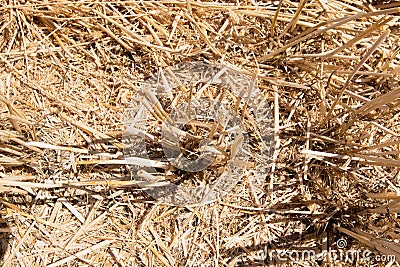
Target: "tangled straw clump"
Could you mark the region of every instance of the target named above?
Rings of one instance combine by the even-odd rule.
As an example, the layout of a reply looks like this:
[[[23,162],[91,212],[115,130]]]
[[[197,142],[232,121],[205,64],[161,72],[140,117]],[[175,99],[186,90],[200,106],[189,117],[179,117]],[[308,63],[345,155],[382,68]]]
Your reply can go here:
[[[338,248],[338,240],[346,240],[348,250],[362,251],[367,248],[377,255],[395,255],[399,261],[400,148],[399,25],[400,8],[396,1],[282,1],[273,2],[243,1],[206,2],[194,1],[126,1],[122,2],[36,1],[2,1],[0,7],[0,156],[1,228],[0,251],[3,257],[3,266],[78,266],[82,265],[121,266],[214,266],[283,265],[289,263],[276,257],[268,257],[265,252],[310,249],[320,255],[326,250]],[[156,203],[132,177],[125,158],[123,138],[124,110],[129,108],[142,84],[152,75],[179,63],[205,61],[231,67],[254,79],[273,113],[273,152],[269,166],[270,174],[254,175],[251,166],[246,166],[245,173],[226,196],[209,205],[178,207]],[[335,261],[328,257],[317,257],[292,263],[301,265],[340,264],[350,266],[356,261]],[[377,257],[366,260],[358,259],[359,264],[368,266],[381,264]],[[259,142],[249,136],[250,146]]]
[[[137,92],[131,106],[126,113],[124,142],[125,144],[124,153],[132,175],[147,193],[163,203],[185,206],[209,203],[227,194],[238,181],[252,172],[251,176],[262,180],[268,171],[273,145],[272,114],[264,96],[255,86],[255,81],[235,70],[211,65],[204,62],[190,62],[180,64],[172,69],[161,70],[159,75],[145,82]]]

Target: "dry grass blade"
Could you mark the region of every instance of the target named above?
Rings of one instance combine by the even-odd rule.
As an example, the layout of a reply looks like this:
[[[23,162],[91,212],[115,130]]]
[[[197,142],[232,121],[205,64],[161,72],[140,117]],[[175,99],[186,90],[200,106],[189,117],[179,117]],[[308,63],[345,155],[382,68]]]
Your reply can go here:
[[[368,197],[378,199],[400,199],[400,196],[395,193],[390,192],[388,193],[371,193],[365,195]]]
[[[382,42],[389,36],[390,32],[390,30],[386,30],[377,40],[370,49],[361,60],[354,68],[352,72],[346,80],[346,81],[339,93],[335,101],[332,105],[329,111],[318,126],[319,128],[323,126],[328,120],[330,120],[336,106],[338,104],[351,81],[357,72],[372,55]]]
[[[155,45],[148,42],[140,36],[134,33],[125,27],[120,23],[109,17],[94,9],[92,11],[95,13],[120,29],[131,37],[129,40],[140,45],[142,45],[157,49],[163,50],[169,52],[179,52],[179,50],[174,50],[164,46]]]
[[[379,239],[367,233],[357,230],[357,232],[354,232],[344,228],[338,226],[337,230],[346,234],[354,238],[355,238],[362,243],[372,248],[377,250],[380,253],[384,255],[390,256],[394,256],[396,261],[400,260],[400,246],[397,244],[393,242],[388,242],[387,240]]]
[[[289,23],[281,34],[281,36],[286,35],[284,34],[288,33],[292,32],[295,28],[302,10],[304,7],[307,1],[308,0],[301,0],[296,11],[296,12],[293,17],[291,22]],[[279,5],[278,8],[279,10]]]
[[[317,159],[330,158],[344,159],[345,160],[356,161],[360,163],[360,164],[369,165],[379,166],[394,167],[400,167],[400,163],[398,160],[392,159],[387,159],[369,156],[361,154],[347,155],[342,155],[333,153],[321,152],[317,151],[303,150],[301,152]]]
[[[72,262],[77,259],[80,259],[80,257],[86,254],[95,252],[99,249],[106,247],[112,243],[114,242],[111,240],[105,240],[91,247],[80,251],[76,253],[75,254],[58,261],[48,265],[46,266],[51,267],[55,267],[63,265],[67,263]]]
[[[368,209],[368,212],[371,213],[399,213],[400,211],[400,200],[398,199],[397,199],[390,201],[387,205],[383,205],[379,207],[371,209]]]
[[[82,123],[78,121],[76,121],[62,114],[60,114],[60,117],[66,121],[79,128],[87,133],[96,135],[97,136],[104,139],[105,140],[107,140],[118,148],[121,149],[123,148],[123,145],[119,142],[110,136],[101,132]]]
[[[351,16],[346,18],[342,18],[334,20],[327,22],[323,22],[319,24],[314,27],[315,31],[310,32],[306,30],[307,34],[305,36],[297,37],[291,42],[269,54],[264,56],[257,59],[260,62],[270,59],[291,47],[292,47],[312,37],[317,36],[327,31],[335,28],[349,21],[365,17],[376,16],[395,13],[400,13],[400,8],[393,8],[395,9],[390,9],[379,11],[372,12],[368,13],[362,13]],[[319,28],[329,24],[333,24],[320,30],[316,30]]]
[[[396,89],[381,96],[372,100],[356,110],[356,115],[362,116],[370,112],[375,109],[384,107],[385,105],[393,102],[393,100],[398,99],[400,96],[400,89]]]
[[[365,38],[369,35],[375,31],[380,29],[389,23],[394,18],[390,17],[388,18],[384,18],[379,21],[375,24],[365,30],[361,32],[348,42],[346,43],[342,46],[335,49],[336,50],[329,51],[323,52],[325,53],[306,55],[308,54],[302,56],[304,57],[310,57],[308,56],[317,57],[331,57],[338,54],[343,51],[351,47],[364,38]],[[359,71],[358,74],[362,74]]]
[[[6,105],[8,109],[10,114],[11,114],[10,121],[17,132],[21,133],[22,132],[21,128],[19,124],[19,118],[21,119],[25,119],[25,116],[18,111],[12,104],[11,102],[1,95],[0,96],[0,102],[2,102]]]
[[[274,17],[272,21],[271,28],[271,36],[272,38],[275,34],[275,30],[280,10],[281,10],[282,4],[284,0],[280,0],[278,4],[277,8],[275,12]]]
[[[396,89],[372,100],[368,102],[361,107],[354,111],[354,113],[353,117],[349,122],[344,124],[341,128],[341,133],[343,134],[348,128],[352,126],[359,117],[363,116],[372,111],[376,109],[381,108],[387,107],[387,104],[392,103],[394,99],[396,99],[400,97],[400,89]]]

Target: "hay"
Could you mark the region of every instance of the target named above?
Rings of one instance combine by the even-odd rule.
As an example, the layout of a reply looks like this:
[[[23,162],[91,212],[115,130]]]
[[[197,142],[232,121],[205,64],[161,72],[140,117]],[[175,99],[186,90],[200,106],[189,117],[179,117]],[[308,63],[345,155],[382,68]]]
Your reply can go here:
[[[1,1],[0,10],[0,184],[0,248],[3,266],[248,266],[297,264],[304,265],[333,264],[330,257],[288,263],[270,252],[313,250],[317,255],[346,243],[344,250],[365,251],[366,247],[376,255],[395,255],[399,261],[400,156],[399,29],[400,7],[397,1],[279,1],[273,2],[241,1],[209,2],[160,0],[99,2],[67,1]],[[123,153],[122,134],[125,110],[144,81],[161,69],[181,63],[195,61],[221,63],[256,79],[274,115],[274,152],[269,174],[258,178],[262,183],[255,183],[250,169],[227,196],[211,204],[191,207],[177,207],[160,204],[146,194],[140,184],[131,179]],[[359,264],[367,266],[380,264],[379,259],[374,257],[368,261],[358,260]],[[357,260],[334,263],[351,266]]]

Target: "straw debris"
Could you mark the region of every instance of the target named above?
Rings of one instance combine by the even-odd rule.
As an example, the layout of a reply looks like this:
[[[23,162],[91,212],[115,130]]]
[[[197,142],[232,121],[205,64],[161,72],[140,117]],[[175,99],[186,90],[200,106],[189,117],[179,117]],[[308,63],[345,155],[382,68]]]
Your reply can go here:
[[[272,252],[313,250],[317,256],[330,249],[362,251],[369,249],[374,255],[393,255],[399,263],[400,161],[400,7],[397,1],[219,1],[188,1],[170,0],[148,1],[1,1],[0,8],[0,218],[0,253],[2,266],[237,266],[332,265],[353,266],[357,260],[342,262],[326,257],[284,262]],[[182,62],[194,61],[218,63],[246,74],[261,91],[273,114],[274,153],[269,173],[256,178],[254,169],[262,163],[255,161],[245,165],[246,173],[227,196],[208,205],[179,207],[161,204],[146,194],[148,183],[132,181],[123,150],[124,109],[128,108],[136,93],[150,76],[161,71],[173,78],[170,67]],[[163,186],[163,172],[167,173],[169,164],[153,159],[132,158],[139,165],[156,166],[160,173],[139,173]],[[225,93],[233,109],[243,111],[246,127],[257,133],[250,109],[240,104],[239,97]],[[197,96],[176,77],[177,89],[164,83],[176,101]],[[171,119],[162,101],[154,105],[148,104],[156,123]],[[210,137],[221,130],[216,122],[187,125]],[[359,266],[391,265],[372,256],[368,261],[358,260]],[[157,138],[157,133],[133,129],[150,143]],[[228,155],[219,153],[212,166],[222,167]],[[213,87],[204,83],[201,93],[207,94]],[[184,138],[195,140],[195,134],[187,130]],[[174,172],[171,179],[181,179],[180,172]]]

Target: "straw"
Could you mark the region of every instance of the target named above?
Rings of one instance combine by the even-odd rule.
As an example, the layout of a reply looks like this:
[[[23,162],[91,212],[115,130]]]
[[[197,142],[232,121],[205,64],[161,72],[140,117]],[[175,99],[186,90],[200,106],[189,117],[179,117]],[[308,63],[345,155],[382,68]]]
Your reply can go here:
[[[0,1],[0,266],[226,266],[349,265],[326,258],[283,262],[274,252],[312,250],[321,256],[327,249],[338,250],[338,239],[347,240],[347,246],[340,252],[374,252],[371,256],[395,255],[399,262],[400,134],[400,36],[399,32],[400,8],[398,1],[304,1],[192,1],[170,0],[146,1]],[[181,206],[177,207],[148,194],[155,191],[162,195],[172,182],[184,188],[218,188],[216,181],[228,183],[229,174],[238,175],[237,183],[224,195],[215,197],[199,190],[199,198],[211,197],[212,201],[204,205],[189,205],[189,195],[171,195],[172,200],[182,198]],[[205,168],[197,172],[179,169],[181,161],[169,162],[163,147],[174,147],[180,160],[209,160]],[[229,109],[230,113],[220,113],[220,120],[210,119],[216,106]],[[203,69],[196,71],[182,68],[195,61],[202,62]],[[356,264],[392,266],[390,262],[379,262],[372,256],[371,261]],[[199,75],[209,65],[219,66],[209,77]],[[131,120],[125,120],[138,106],[142,105],[141,113]],[[200,147],[200,141],[207,138],[213,141]],[[268,104],[268,110],[261,110],[261,104]],[[176,118],[186,114],[187,122]],[[241,74],[227,75],[229,69]],[[229,86],[242,90],[238,95]],[[265,122],[271,122],[270,127],[261,128]],[[230,125],[234,117],[241,122]],[[237,80],[245,74],[248,80]],[[215,153],[215,159],[206,156]]]

